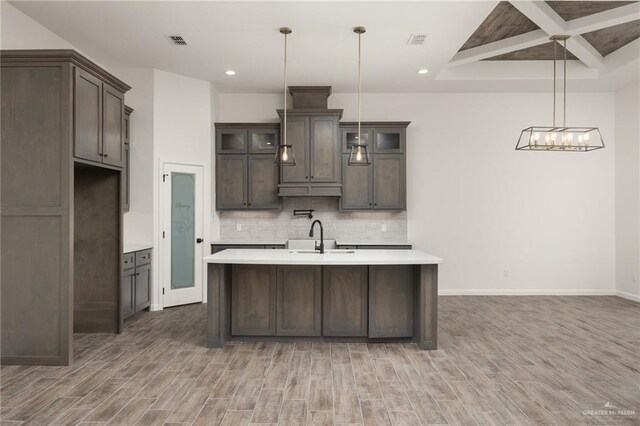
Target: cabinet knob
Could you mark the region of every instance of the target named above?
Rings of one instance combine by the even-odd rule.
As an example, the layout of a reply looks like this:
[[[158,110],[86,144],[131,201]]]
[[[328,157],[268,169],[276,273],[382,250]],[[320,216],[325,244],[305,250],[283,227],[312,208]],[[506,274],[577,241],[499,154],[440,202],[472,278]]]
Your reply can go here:
[[[253,205],[251,204],[253,203],[248,203],[249,206]]]

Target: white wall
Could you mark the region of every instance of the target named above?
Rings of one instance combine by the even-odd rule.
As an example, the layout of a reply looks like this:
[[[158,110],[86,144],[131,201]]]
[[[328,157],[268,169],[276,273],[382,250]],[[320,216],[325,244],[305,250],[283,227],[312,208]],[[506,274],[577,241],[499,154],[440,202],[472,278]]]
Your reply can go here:
[[[92,56],[82,51],[5,1],[0,1],[0,47],[3,49],[72,49],[77,51],[100,66],[110,71],[108,64],[95,56]],[[114,73],[119,78],[121,77]]]
[[[159,70],[154,70],[153,90],[154,120],[153,130],[154,136],[154,154],[153,191],[156,204],[154,211],[154,245],[158,254],[156,265],[162,265],[165,261],[161,246],[162,242],[160,237],[162,228],[161,215],[162,168],[164,163],[174,163],[203,166],[204,188],[204,241],[208,242],[211,238],[211,136],[212,103],[210,83]],[[163,283],[157,267],[154,273],[155,291],[153,295],[152,308],[156,309],[161,306],[160,299]],[[204,255],[208,254],[208,244],[203,244]],[[206,284],[206,270],[203,276]]]
[[[149,243],[153,241],[153,222],[154,202],[152,189],[153,185],[154,119],[154,69],[118,69],[112,71],[117,73],[133,88],[125,94],[126,104],[134,109],[130,122],[130,207],[128,212],[124,214],[124,245],[135,243]]]
[[[60,37],[44,27],[5,1],[0,1],[0,42],[2,49],[76,49],[69,43]]]
[[[569,94],[568,125],[598,125],[607,143],[607,149],[584,154],[516,152],[514,148],[521,129],[533,125],[546,125],[550,120],[551,94],[500,94],[366,94],[363,98],[363,120],[408,120],[412,122],[408,130],[408,238],[418,248],[440,256],[445,260],[441,270],[441,293],[471,294],[615,294],[614,94]],[[281,107],[282,101],[279,95],[220,94],[219,121],[277,121],[274,109]],[[356,119],[356,96],[352,94],[333,94],[329,99],[329,108],[345,108],[344,121]]]
[[[640,287],[638,276],[640,269],[640,85],[637,84],[615,93],[615,104],[616,116],[615,120],[616,136],[615,176],[616,224],[616,288],[619,295],[633,300],[640,301]]]

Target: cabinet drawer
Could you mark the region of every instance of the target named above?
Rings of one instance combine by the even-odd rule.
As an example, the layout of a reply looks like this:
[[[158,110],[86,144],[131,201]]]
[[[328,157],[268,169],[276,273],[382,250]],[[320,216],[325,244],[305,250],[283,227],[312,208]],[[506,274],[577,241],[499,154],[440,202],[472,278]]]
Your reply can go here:
[[[123,260],[122,269],[124,270],[135,267],[135,253],[133,252],[131,253],[125,253],[123,256]]]
[[[136,266],[144,265],[147,264],[151,263],[151,251],[153,250],[146,250],[142,251],[136,252]]]

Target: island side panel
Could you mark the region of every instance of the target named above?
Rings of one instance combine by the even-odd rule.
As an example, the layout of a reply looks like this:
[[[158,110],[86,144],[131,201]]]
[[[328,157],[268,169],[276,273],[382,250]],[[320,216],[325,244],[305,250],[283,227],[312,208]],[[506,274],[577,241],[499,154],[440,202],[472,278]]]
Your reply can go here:
[[[207,315],[206,346],[214,348],[223,346],[228,334],[228,322],[227,318],[229,313],[227,308],[229,288],[230,270],[229,265],[223,264],[215,264],[209,263],[208,268],[207,305]]]
[[[416,265],[415,270],[415,292],[416,300],[414,338],[420,349],[427,350],[433,350],[437,349],[438,287],[438,264],[430,264],[428,265]]]

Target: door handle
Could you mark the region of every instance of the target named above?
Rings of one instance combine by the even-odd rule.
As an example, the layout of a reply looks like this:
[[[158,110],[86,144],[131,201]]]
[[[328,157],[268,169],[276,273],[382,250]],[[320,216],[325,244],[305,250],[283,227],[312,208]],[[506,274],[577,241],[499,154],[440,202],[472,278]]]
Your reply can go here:
[[[201,238],[197,238],[196,240],[196,244],[197,243],[199,244],[203,242],[203,239]]]

